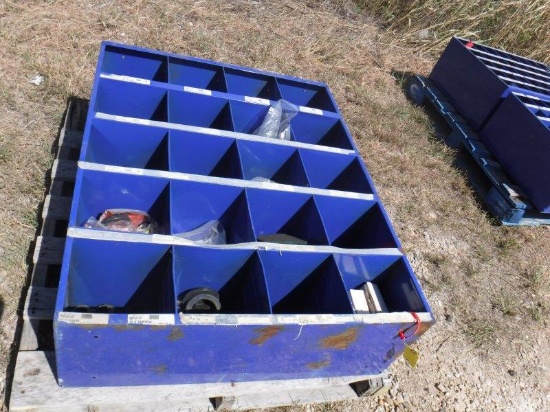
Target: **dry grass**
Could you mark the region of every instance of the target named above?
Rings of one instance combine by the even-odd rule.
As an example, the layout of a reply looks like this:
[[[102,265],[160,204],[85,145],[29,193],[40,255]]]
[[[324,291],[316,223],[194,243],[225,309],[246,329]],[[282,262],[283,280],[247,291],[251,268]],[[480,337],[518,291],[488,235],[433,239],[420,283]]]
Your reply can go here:
[[[28,274],[27,255],[37,227],[36,214],[44,195],[44,178],[52,160],[50,153],[68,96],[89,97],[100,40],[107,39],[295,75],[328,82],[359,147],[406,250],[439,319],[451,313],[458,322],[442,323],[432,334],[456,334],[490,358],[513,366],[517,360],[513,353],[499,351],[494,338],[497,333],[502,342],[509,340],[529,345],[535,331],[548,322],[550,263],[542,251],[550,250],[550,230],[546,228],[505,229],[494,225],[494,221],[476,200],[463,175],[453,165],[454,153],[437,139],[426,113],[406,100],[393,70],[427,74],[435,61],[409,49],[391,33],[379,30],[352,1],[186,1],[64,1],[22,2],[0,1],[0,189],[0,218],[5,228],[0,234],[0,300],[3,304],[0,333],[1,370],[6,370],[16,324],[18,300]],[[46,81],[38,88],[27,81],[36,74],[45,75]],[[353,404],[359,411],[371,405],[367,399]],[[514,307],[514,314],[503,314],[506,307]],[[518,338],[516,330],[529,331]]]
[[[392,0],[388,1],[378,0],[356,0],[357,4],[381,18],[389,30],[394,32],[401,40],[422,50],[431,52],[435,56],[441,52],[448,42],[449,37],[455,35],[472,39],[550,64],[549,52],[550,46],[550,3],[546,0],[516,0],[502,1],[482,0],[452,1],[444,2],[437,0],[416,0],[408,1]]]

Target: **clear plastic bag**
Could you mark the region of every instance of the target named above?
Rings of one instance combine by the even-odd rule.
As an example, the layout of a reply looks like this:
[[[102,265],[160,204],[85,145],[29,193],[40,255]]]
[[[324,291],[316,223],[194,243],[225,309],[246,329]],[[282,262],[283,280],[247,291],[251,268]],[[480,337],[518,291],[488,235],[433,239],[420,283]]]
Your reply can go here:
[[[290,121],[298,112],[298,107],[295,105],[285,100],[281,99],[270,107],[261,125],[254,131],[254,135],[285,140],[290,140]]]
[[[212,220],[193,230],[186,232],[175,234],[175,236],[183,238],[192,241],[196,243],[210,245],[221,245],[226,244],[226,233],[222,224],[216,220]]]
[[[99,219],[92,217],[89,218],[84,225],[85,228],[90,228],[126,232],[130,232],[150,234],[157,233],[158,226],[154,219],[146,212],[138,210],[124,209],[108,209],[102,213]]]

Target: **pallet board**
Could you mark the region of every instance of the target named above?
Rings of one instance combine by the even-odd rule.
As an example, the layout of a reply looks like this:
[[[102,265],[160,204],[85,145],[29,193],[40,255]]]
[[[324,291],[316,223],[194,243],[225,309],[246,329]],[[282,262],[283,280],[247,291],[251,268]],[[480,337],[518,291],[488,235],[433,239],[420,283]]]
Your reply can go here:
[[[457,113],[451,104],[433,84],[430,80],[421,76],[413,76],[409,81],[407,92],[412,101],[418,104],[430,103],[451,128],[452,132],[448,140],[458,142],[468,154],[469,159],[465,161],[463,167],[466,172],[473,187],[485,203],[489,209],[504,226],[527,226],[550,225],[550,214],[541,213],[536,210],[519,188],[479,139],[477,134],[467,123],[461,115]]]
[[[63,252],[73,186],[77,169],[76,161],[82,140],[82,135],[88,107],[88,101],[81,99],[71,99],[68,104],[65,115],[64,122],[59,134],[56,158],[53,163],[50,175],[50,189],[44,201],[40,233],[35,242],[31,280],[23,312],[23,325],[19,351],[35,350],[41,347],[50,348],[54,345],[51,341],[52,333],[52,323],[59,272]]]
[[[234,383],[211,383],[207,384],[88,388],[61,388],[56,384],[54,372],[55,362],[54,352],[33,351],[19,353],[13,384],[10,411],[64,411],[101,410],[124,411],[146,410],[163,411],[193,411],[240,410],[320,402],[338,401],[355,398],[365,394],[357,391],[358,386],[354,382],[376,377],[365,376],[293,380]]]
[[[73,159],[81,141],[83,125],[87,110],[87,102],[82,100],[71,100],[68,105],[64,126],[60,132],[58,156],[52,167],[50,190],[44,203],[42,228],[36,242],[33,261],[34,266],[23,312],[23,327],[11,390],[10,411],[56,411],[111,410],[121,411],[148,410],[162,411],[167,410],[196,411],[239,410],[308,403],[335,401],[373,395],[387,390],[390,384],[388,374],[275,381],[237,382],[187,385],[166,385],[87,388],[63,388],[57,385],[55,354],[52,341],[53,329],[52,323],[60,268],[64,248],[72,191],[76,170],[76,163]]]

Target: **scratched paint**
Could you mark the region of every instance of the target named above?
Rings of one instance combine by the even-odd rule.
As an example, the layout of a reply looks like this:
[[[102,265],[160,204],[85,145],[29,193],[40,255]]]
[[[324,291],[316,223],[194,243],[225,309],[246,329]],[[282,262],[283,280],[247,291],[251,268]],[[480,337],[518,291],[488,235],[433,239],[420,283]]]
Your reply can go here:
[[[307,363],[306,366],[309,369],[316,370],[324,368],[330,365],[331,361],[331,360],[330,356],[324,356],[326,357],[322,360],[314,362]]]
[[[168,368],[166,364],[160,364],[154,367],[153,368],[154,371],[159,374],[165,374]]]
[[[129,331],[140,331],[144,329],[146,327],[143,325],[136,325],[120,324],[116,324],[118,325],[113,325],[113,329],[118,332]]]
[[[251,344],[256,345],[262,345],[268,340],[283,330],[285,328],[282,326],[266,326],[266,327],[255,329],[255,332],[259,335],[250,341]]]
[[[182,338],[183,338],[184,335],[182,330],[178,327],[172,327],[169,335],[168,338],[169,341],[176,341]]]
[[[149,328],[149,330],[154,331],[163,331],[167,329],[167,325],[151,325]]]
[[[388,362],[389,361],[395,357],[396,351],[394,346],[391,347],[386,353],[385,358],[384,356],[384,361]]]
[[[329,348],[343,350],[347,349],[347,347],[357,340],[359,327],[352,327],[339,334],[329,336],[320,340],[321,347],[325,348]]]

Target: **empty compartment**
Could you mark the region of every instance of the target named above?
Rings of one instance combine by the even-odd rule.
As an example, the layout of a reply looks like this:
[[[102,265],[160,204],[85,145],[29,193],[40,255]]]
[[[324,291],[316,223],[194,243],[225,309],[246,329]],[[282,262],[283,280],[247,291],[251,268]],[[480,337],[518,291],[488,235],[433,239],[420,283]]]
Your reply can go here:
[[[158,223],[157,233],[168,233],[170,224],[169,215],[169,180],[145,176],[122,174],[88,170],[80,170],[81,185],[76,188],[73,201],[73,205],[69,226],[83,226],[90,217],[97,218],[107,209],[128,209],[146,211]]]
[[[362,289],[366,282],[371,282],[378,287],[382,299],[389,312],[400,312],[404,311],[425,312],[427,307],[425,299],[420,292],[420,288],[415,280],[412,271],[402,255],[379,255],[375,254],[355,255],[335,254],[334,258],[344,281],[347,291],[354,289]]]
[[[167,82],[167,58],[163,55],[121,47],[107,45],[105,49],[99,70],[104,73],[123,75],[162,82]]]
[[[332,256],[322,253],[314,253],[282,251],[260,251],[260,256],[265,273],[273,314],[348,314],[353,312],[350,300],[337,266]]]
[[[207,288],[219,293],[220,313],[243,314],[270,314],[270,305],[262,267],[256,252],[249,250],[231,250],[198,248],[179,246],[174,246],[174,278],[176,295],[180,301],[188,292],[201,288]]]
[[[226,88],[222,66],[180,58],[170,57],[168,65],[168,81],[173,84],[211,90],[215,91],[226,92]]]
[[[319,145],[352,150],[354,149],[350,137],[347,132],[340,119],[300,112],[290,122],[292,135],[291,139],[300,142]]]
[[[168,170],[168,133],[166,129],[100,119],[93,119],[92,121],[88,140],[82,151],[82,160],[91,162],[118,166],[162,170]]]
[[[234,139],[224,138],[197,133],[178,131],[170,131],[169,157],[170,171],[221,177],[236,178],[242,178],[241,168],[236,144]]]
[[[312,187],[360,193],[372,193],[373,191],[366,174],[366,170],[362,167],[361,160],[355,155],[349,155],[303,149],[300,149],[300,153],[306,172],[309,181]]]
[[[168,121],[172,123],[176,123],[194,126],[232,131],[233,129],[229,102],[224,99],[193,93],[189,93],[181,91],[169,91],[169,106]]]
[[[279,100],[281,96],[274,77],[247,71],[227,68],[225,70],[225,75],[227,87],[227,92],[239,95],[257,97],[272,100]]]
[[[377,201],[369,200],[342,198],[314,195],[315,202],[322,217],[329,242],[333,246],[344,248],[397,248],[397,242],[388,222]]]
[[[292,103],[297,105],[310,107],[333,112],[336,112],[336,107],[326,87],[297,81],[282,79],[278,78],[277,81],[282,99],[288,100]]]
[[[197,228],[212,220],[217,220],[222,224],[226,234],[226,240],[228,244],[250,242],[255,240],[248,209],[248,205],[245,191],[241,188],[232,186],[184,181],[172,181],[171,186],[171,222],[172,234],[188,232]]]
[[[309,184],[300,155],[297,149],[285,146],[248,141],[238,141],[237,144],[241,160],[243,175],[243,179],[252,180],[256,178],[263,178],[268,179],[277,183],[299,186],[309,186]]]
[[[175,307],[174,291],[172,277],[172,253],[169,245],[91,240],[87,239],[72,239],[71,253],[68,269],[67,286],[63,310],[85,312],[144,313],[174,313]]]
[[[94,110],[97,112],[143,119],[159,121],[167,121],[167,92],[165,89],[144,85],[107,79],[101,79],[96,90],[95,105]]]
[[[291,236],[311,245],[328,245],[327,238],[319,212],[311,195],[290,192],[258,189],[247,189],[247,194],[253,226],[255,231],[256,239],[264,239],[270,235],[278,235],[279,240],[284,235]],[[279,242],[276,237],[275,242]]]

